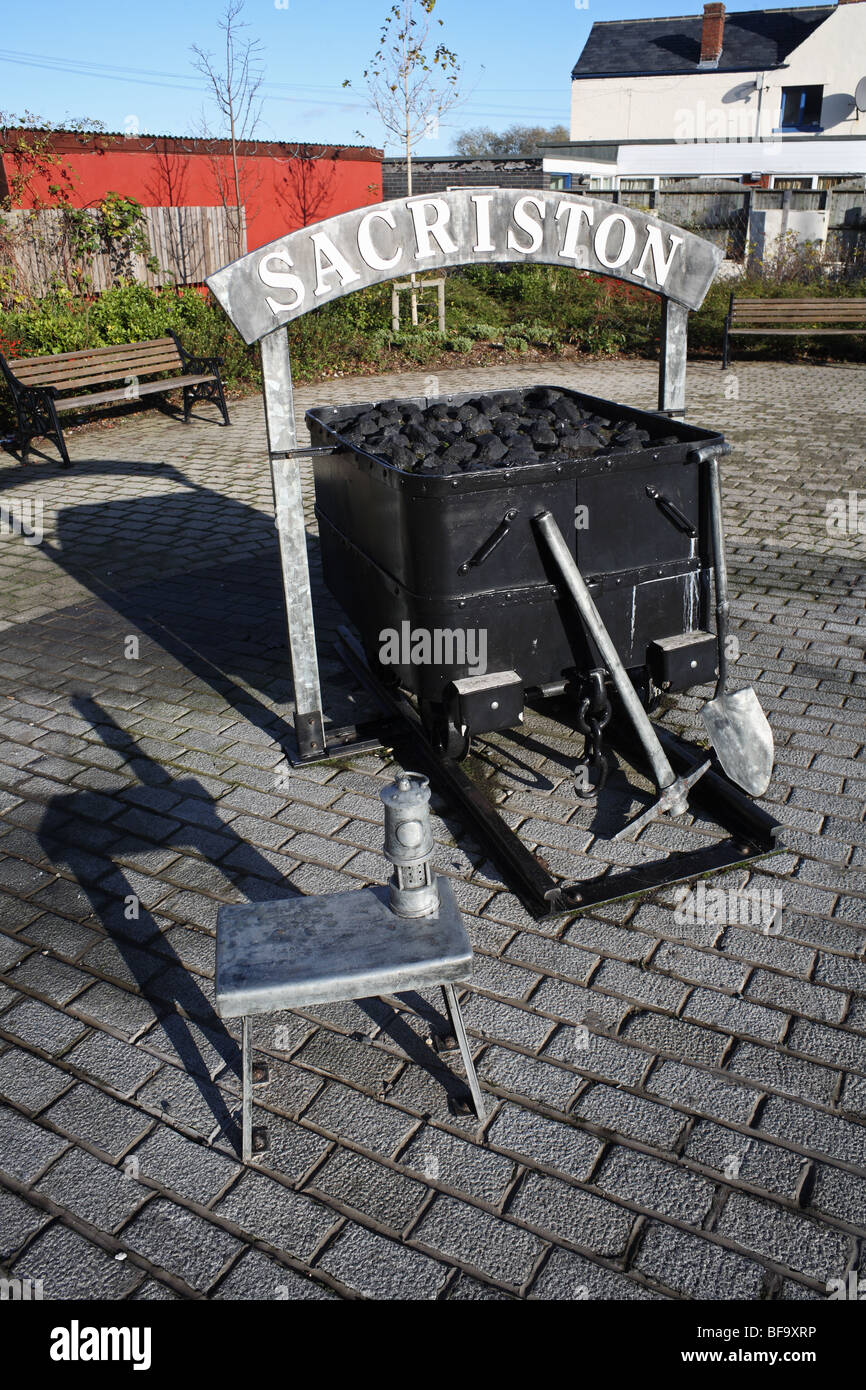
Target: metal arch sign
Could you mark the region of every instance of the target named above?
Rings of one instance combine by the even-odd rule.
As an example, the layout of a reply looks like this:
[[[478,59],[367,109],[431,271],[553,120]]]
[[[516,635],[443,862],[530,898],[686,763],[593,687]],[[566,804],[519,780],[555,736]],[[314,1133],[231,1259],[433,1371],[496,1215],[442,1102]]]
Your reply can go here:
[[[545,189],[529,192],[514,188],[479,190],[471,188],[399,199],[346,212],[284,236],[248,254],[206,278],[209,287],[247,343],[253,343],[313,309],[349,293],[410,273],[468,264],[529,263],[565,265],[612,277],[650,290],[691,310],[700,307],[723,255],[713,243],[633,208]]]

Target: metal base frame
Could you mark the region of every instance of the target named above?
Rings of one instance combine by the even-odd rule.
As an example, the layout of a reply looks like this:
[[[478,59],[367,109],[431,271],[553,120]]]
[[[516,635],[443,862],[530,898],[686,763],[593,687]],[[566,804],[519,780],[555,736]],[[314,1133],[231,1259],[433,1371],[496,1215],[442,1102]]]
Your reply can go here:
[[[329,761],[337,757],[379,751],[389,748],[390,744],[384,739],[382,721],[358,724],[324,729],[324,748],[317,746],[301,746],[297,729],[295,749],[288,754],[291,765],[296,767]]]
[[[581,911],[716,872],[779,852],[775,839],[781,824],[744,794],[717,768],[710,769],[692,789],[691,803],[728,832],[730,838],[705,848],[672,854],[657,861],[598,878],[572,883],[554,877],[519,839],[457,762],[440,756],[432,746],[410,701],[402,692],[388,689],[368,667],[360,646],[346,629],[340,628],[338,647],[341,657],[389,713],[400,717],[411,739],[413,757],[422,763],[442,792],[468,822],[522,904],[536,918]],[[659,726],[654,726],[674,770],[686,775],[708,756],[705,750],[697,749]],[[618,717],[607,730],[610,744],[639,767],[644,754],[626,718]]]

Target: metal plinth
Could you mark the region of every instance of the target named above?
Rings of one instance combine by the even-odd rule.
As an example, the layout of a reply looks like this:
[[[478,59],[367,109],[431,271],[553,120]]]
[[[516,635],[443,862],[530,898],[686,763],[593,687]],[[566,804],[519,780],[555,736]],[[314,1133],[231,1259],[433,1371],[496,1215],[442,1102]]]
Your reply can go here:
[[[483,1101],[454,986],[472,973],[472,949],[450,882],[439,877],[440,909],[429,916],[411,919],[395,916],[388,904],[388,888],[371,887],[354,892],[221,907],[218,913],[216,963],[216,1012],[223,1018],[242,1017],[243,1157],[248,1161],[252,1152],[252,1085],[250,1016],[332,1002],[389,995],[409,990],[443,987],[449,1020],[459,1045],[473,1102],[479,1119],[484,1119]]]

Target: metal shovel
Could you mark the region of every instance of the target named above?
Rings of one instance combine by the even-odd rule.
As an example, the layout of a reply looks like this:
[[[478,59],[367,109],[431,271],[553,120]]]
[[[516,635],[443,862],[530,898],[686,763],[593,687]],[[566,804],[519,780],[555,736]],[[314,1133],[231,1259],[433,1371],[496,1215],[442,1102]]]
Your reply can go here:
[[[676,775],[621,660],[580,571],[552,514],[546,509],[533,516],[533,521],[544,541],[565,588],[603,659],[648,758],[659,793],[657,802],[624,826],[613,838],[619,840],[635,834],[658,813],[682,814],[687,810],[689,791],[711,766],[708,759],[684,776]]]
[[[718,453],[708,458],[716,601],[717,634],[719,655],[719,677],[714,698],[705,705],[701,714],[707,733],[723,769],[730,779],[752,796],[762,796],[769,784],[774,760],[774,741],[769,723],[753,688],[747,687],[735,692],[728,692],[727,619],[728,615],[727,578]]]

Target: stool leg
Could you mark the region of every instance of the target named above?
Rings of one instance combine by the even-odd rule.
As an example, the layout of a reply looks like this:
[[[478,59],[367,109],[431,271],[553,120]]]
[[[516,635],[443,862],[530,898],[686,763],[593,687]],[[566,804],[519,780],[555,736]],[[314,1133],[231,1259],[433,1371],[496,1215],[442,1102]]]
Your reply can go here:
[[[486,1113],[483,1097],[470,1049],[454,985],[446,984],[442,988],[450,1024],[458,1042],[475,1110],[479,1120],[483,1121]]]
[[[244,1016],[242,1022],[242,1157],[244,1162],[250,1162],[252,1155],[252,1052],[250,1034],[250,1021],[248,1016]]]

